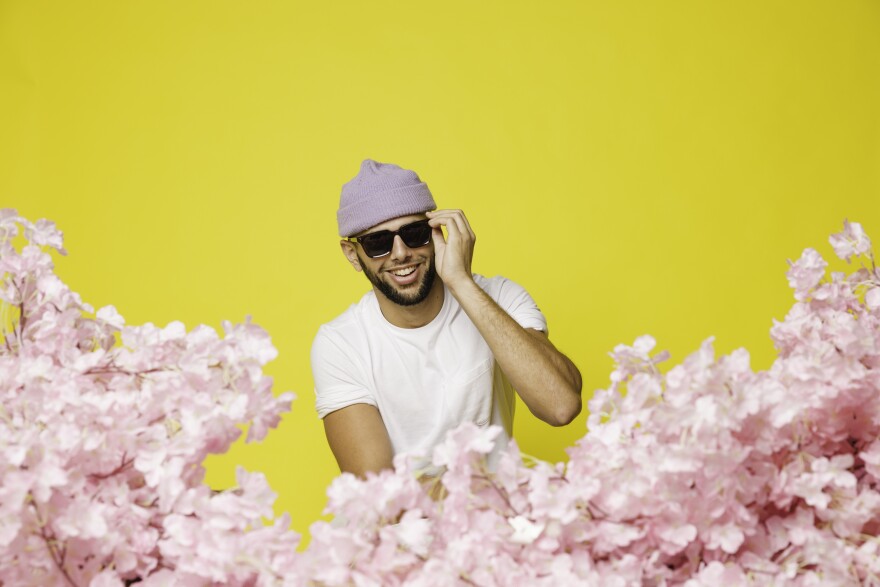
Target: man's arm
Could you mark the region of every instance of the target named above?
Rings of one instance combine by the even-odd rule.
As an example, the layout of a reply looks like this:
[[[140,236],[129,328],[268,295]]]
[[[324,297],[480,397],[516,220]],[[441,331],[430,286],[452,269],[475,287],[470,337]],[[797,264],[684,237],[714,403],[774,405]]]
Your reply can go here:
[[[523,328],[471,279],[448,287],[486,340],[503,372],[526,405],[535,416],[554,427],[569,424],[581,411],[581,376],[575,365],[553,345],[545,333],[534,329]]]
[[[334,334],[332,329],[321,327],[313,342],[311,352],[311,363],[316,395],[316,408],[323,421],[327,440],[341,471],[363,476],[370,471],[376,471],[392,467],[393,451],[389,436],[371,393],[365,387],[361,381],[359,365],[352,357],[355,352]]]
[[[434,230],[435,260],[437,272],[487,342],[503,372],[526,405],[535,416],[552,425],[557,426],[568,424],[580,413],[582,405],[581,397],[582,379],[577,367],[552,344],[543,332],[522,327],[474,282],[471,267],[475,236],[461,210],[442,210],[427,213]],[[447,227],[448,240],[443,238],[440,226]]]
[[[368,472],[392,468],[393,460],[393,451],[390,440],[378,409],[370,404],[354,404],[325,415],[323,419],[326,437],[339,466],[341,472],[349,472],[362,477]]]

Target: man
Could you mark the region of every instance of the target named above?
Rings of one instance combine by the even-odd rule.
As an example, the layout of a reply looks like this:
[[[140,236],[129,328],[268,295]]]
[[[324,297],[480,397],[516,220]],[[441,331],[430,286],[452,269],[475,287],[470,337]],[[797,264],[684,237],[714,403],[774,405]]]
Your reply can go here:
[[[553,426],[567,425],[581,411],[581,376],[575,365],[549,342],[545,318],[525,290],[503,277],[486,278],[471,272],[475,236],[462,210],[437,210],[431,192],[413,171],[365,159],[357,176],[343,186],[337,217],[342,251],[354,269],[365,274],[373,288],[339,317],[318,329],[311,355],[319,416],[323,419],[327,439],[341,470],[360,475],[391,467],[394,454],[405,453],[430,458],[433,447],[443,441],[445,434],[467,420],[481,426],[500,425],[499,448],[511,437],[515,391],[534,415]]]

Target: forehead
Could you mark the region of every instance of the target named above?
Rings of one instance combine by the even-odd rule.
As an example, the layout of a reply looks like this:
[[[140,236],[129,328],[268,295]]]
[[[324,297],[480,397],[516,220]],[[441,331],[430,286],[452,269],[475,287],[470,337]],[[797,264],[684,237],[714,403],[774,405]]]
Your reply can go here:
[[[389,230],[394,231],[398,230],[401,226],[427,218],[427,216],[423,213],[418,213],[399,217],[389,220],[371,227],[361,233],[362,235],[383,230]]]

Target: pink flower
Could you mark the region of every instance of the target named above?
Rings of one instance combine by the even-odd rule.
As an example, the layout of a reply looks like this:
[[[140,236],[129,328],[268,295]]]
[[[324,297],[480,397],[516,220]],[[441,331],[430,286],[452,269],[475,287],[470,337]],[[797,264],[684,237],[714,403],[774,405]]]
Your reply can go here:
[[[271,343],[271,339],[266,331],[260,327],[251,323],[251,317],[247,316],[244,324],[233,325],[225,320],[222,325],[228,340],[233,341],[243,357],[255,359],[262,366],[277,357],[277,351]]]
[[[80,497],[67,504],[64,513],[56,519],[55,526],[65,537],[94,538],[100,538],[106,535],[108,531],[108,526],[104,514],[104,508],[100,505]]]
[[[433,464],[438,467],[459,468],[472,459],[474,454],[479,455],[489,454],[494,449],[494,440],[501,432],[500,428],[493,426],[481,428],[471,423],[465,423],[449,433],[445,442],[435,448],[433,455]]]
[[[823,457],[813,459],[808,472],[803,472],[792,479],[790,487],[793,494],[803,498],[807,504],[815,507],[820,511],[825,509],[831,501],[832,496],[825,492],[825,488],[853,488],[856,484],[856,479],[849,470],[853,463],[853,457],[848,454],[834,456],[830,459]]]
[[[513,529],[513,534],[510,539],[512,542],[520,544],[530,544],[534,542],[540,534],[544,531],[545,523],[536,523],[521,515],[508,519],[508,522]]]
[[[31,225],[26,225],[25,232],[26,238],[36,245],[41,246],[48,246],[55,249],[63,255],[67,255],[63,245],[63,239],[62,234],[56,227],[55,223],[46,219],[42,219]]]
[[[669,526],[661,527],[657,533],[658,537],[666,543],[661,546],[667,553],[674,554],[681,551],[697,537],[697,528],[690,524],[685,524],[678,526]]]
[[[123,316],[121,316],[114,306],[108,305],[98,310],[96,316],[99,320],[107,324],[116,330],[120,330],[124,327],[125,323]]]
[[[275,396],[261,366],[277,354],[267,333],[252,323],[224,326],[224,338],[204,325],[188,332],[183,324],[128,326],[112,305],[94,311],[57,278],[43,246],[61,247],[60,234],[48,221],[32,225],[9,210],[0,211],[0,267],[6,274],[0,292],[8,302],[21,305],[25,324],[0,345],[0,583],[7,585],[210,585],[443,585],[464,584],[525,586],[588,585],[842,585],[864,582],[880,573],[876,536],[880,527],[880,276],[866,268],[824,279],[826,264],[811,248],[787,272],[798,302],[770,331],[779,353],[769,370],[753,372],[745,349],[717,358],[711,338],[665,374],[656,367],[669,353],[652,354],[657,342],[645,335],[612,351],[616,364],[608,387],[593,394],[587,432],[570,450],[568,463],[548,463],[521,456],[515,443],[496,448],[497,431],[466,424],[452,431],[432,455],[398,455],[393,469],[365,476],[340,475],[328,489],[328,510],[336,520],[311,525],[312,544],[301,553],[287,515],[272,519],[275,496],[263,474],[237,470],[237,486],[217,493],[203,484],[205,455],[226,450],[247,425],[250,439],[263,438],[288,408],[292,395]],[[844,233],[831,238],[839,255],[869,254],[869,242],[858,224],[846,224]],[[32,242],[20,254],[9,241],[21,225]]]
[[[863,462],[864,462],[866,471],[878,481],[880,481],[880,440],[875,440],[865,448],[859,455]]]
[[[865,303],[867,307],[871,310],[875,311],[880,309],[880,286],[874,286],[866,292],[865,297]]]
[[[810,291],[817,287],[822,278],[824,277],[827,264],[817,251],[811,248],[807,248],[803,252],[800,258],[794,263],[789,262],[791,267],[786,274],[789,284],[795,291],[795,299],[800,300],[805,300]]]
[[[719,548],[729,554],[735,554],[744,542],[745,536],[741,528],[732,523],[713,526],[706,533],[706,547],[713,550]]]
[[[432,522],[424,516],[422,511],[418,509],[412,509],[405,512],[400,521],[396,524],[392,526],[393,531],[399,544],[420,557],[426,557],[430,552],[430,548],[433,537],[431,532],[432,528]]]
[[[88,587],[124,587],[125,584],[113,570],[104,570],[92,579]]]
[[[732,587],[749,585],[751,582],[747,580],[746,576],[738,565],[734,564],[725,565],[719,561],[712,561],[700,570],[694,578],[684,583],[685,587],[712,587],[727,586]]]
[[[844,230],[840,233],[833,234],[829,237],[829,241],[838,257],[850,263],[851,257],[858,256],[869,253],[871,249],[871,242],[859,223],[850,223],[847,219],[844,223]]]

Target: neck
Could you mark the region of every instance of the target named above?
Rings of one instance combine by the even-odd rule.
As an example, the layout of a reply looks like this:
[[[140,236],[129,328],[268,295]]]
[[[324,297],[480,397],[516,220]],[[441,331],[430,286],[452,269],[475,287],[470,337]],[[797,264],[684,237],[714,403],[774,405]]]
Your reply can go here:
[[[402,328],[417,328],[427,325],[438,315],[442,307],[444,299],[444,288],[442,280],[437,276],[426,298],[420,303],[410,306],[402,306],[391,301],[375,288],[374,289],[381,311],[385,319],[393,325]]]

